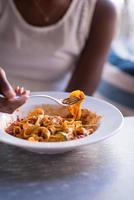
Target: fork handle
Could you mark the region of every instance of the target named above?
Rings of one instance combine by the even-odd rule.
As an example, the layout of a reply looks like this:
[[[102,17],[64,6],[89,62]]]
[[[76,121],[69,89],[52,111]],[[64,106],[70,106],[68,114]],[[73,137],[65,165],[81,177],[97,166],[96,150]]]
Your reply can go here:
[[[30,98],[35,97],[42,97],[50,99],[54,101],[59,104],[63,104],[60,102],[61,101],[53,97],[48,95],[38,94],[30,94]]]
[[[35,97],[42,97],[50,99],[61,105],[63,105],[61,101],[53,97],[48,95],[38,94],[30,94],[29,96],[30,98]],[[0,94],[0,98],[6,98],[4,96]],[[15,99],[19,99],[20,96],[16,96]]]

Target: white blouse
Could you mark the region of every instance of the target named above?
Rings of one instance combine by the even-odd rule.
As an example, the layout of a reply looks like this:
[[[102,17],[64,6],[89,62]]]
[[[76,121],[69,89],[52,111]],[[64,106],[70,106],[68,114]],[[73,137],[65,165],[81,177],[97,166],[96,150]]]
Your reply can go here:
[[[22,86],[33,91],[50,90],[56,90],[60,91],[64,90],[67,85],[76,63],[81,52],[84,46],[89,33],[90,27],[95,6],[96,0],[73,0],[68,10],[61,20],[53,25],[45,27],[39,27],[33,26],[27,23],[19,12],[13,0],[0,0],[0,64],[5,70],[9,80],[14,87],[18,85]]]

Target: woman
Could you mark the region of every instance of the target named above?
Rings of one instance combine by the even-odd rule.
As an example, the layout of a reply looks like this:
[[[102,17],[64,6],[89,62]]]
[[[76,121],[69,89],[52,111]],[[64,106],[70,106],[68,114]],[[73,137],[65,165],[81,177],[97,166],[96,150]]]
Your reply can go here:
[[[71,91],[78,88],[82,90],[87,94],[92,95],[96,88],[100,79],[103,66],[108,50],[110,46],[114,31],[116,18],[116,13],[112,4],[107,0],[26,0],[0,0],[1,4],[0,27],[0,63],[6,72],[13,87],[19,84],[31,90],[46,90]]]

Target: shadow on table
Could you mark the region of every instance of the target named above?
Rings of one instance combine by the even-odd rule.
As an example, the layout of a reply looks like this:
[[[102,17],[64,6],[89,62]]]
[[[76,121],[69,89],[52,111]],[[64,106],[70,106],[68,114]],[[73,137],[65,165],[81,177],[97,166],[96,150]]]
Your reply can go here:
[[[35,182],[50,181],[59,179],[61,180],[71,176],[87,176],[90,180],[90,174],[96,178],[100,178],[107,174],[107,178],[110,179],[109,173],[115,173],[110,167],[112,161],[111,157],[104,156],[106,150],[104,144],[102,149],[101,144],[97,145],[93,145],[81,148],[81,149],[66,153],[62,154],[54,155],[41,155],[33,153],[14,147],[3,144],[0,144],[0,175],[1,179],[11,180],[16,180],[19,182]],[[113,162],[117,162],[116,160]]]

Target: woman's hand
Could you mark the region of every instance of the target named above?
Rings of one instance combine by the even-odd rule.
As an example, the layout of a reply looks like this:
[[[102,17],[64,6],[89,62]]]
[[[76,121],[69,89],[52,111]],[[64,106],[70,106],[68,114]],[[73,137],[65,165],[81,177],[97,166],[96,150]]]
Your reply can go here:
[[[22,88],[17,87],[15,91],[14,91],[12,87],[8,81],[4,70],[1,67],[0,70],[0,94],[1,94],[6,98],[0,97],[0,112],[8,113],[12,113],[19,107],[25,103],[28,98],[29,94],[29,92],[25,90],[24,90],[23,86]],[[16,95],[20,97],[16,99]]]

